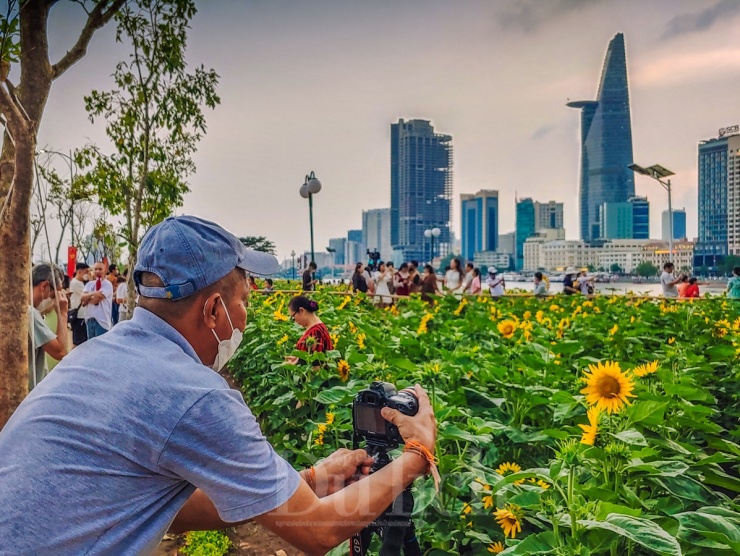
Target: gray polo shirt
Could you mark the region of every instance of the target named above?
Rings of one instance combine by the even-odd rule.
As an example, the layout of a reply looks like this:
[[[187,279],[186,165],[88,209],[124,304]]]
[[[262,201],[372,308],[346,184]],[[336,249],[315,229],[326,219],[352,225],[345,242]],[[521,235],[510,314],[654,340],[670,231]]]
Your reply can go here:
[[[29,306],[28,312],[29,322],[29,337],[28,344],[29,348],[28,369],[29,373],[28,380],[28,387],[29,391],[33,390],[38,383],[47,376],[48,372],[45,352],[43,346],[56,338],[56,334],[50,329],[41,313],[34,306]]]
[[[176,330],[150,312],[137,307],[132,320],[122,323],[105,335],[77,347],[26,397],[0,434],[0,554],[108,555],[147,554],[154,550],[176,515],[198,486],[211,498],[223,520],[236,523],[267,512],[285,503],[296,491],[300,478],[296,471],[272,450],[239,392],[230,389],[224,379],[201,363],[191,346]]]

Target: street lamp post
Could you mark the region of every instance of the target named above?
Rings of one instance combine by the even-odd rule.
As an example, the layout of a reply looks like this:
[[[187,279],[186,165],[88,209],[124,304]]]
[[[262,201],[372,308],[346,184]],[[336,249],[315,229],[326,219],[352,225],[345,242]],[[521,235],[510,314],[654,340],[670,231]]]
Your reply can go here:
[[[322,187],[321,182],[316,177],[312,170],[310,174],[306,175],[303,184],[300,189],[300,194],[303,198],[307,198],[309,203],[310,232],[311,250],[311,262],[315,262],[314,243],[313,220],[313,214],[312,210],[313,206],[313,195],[319,193]]]
[[[431,249],[430,264],[434,263],[433,262],[434,256],[434,242],[435,238],[438,238],[441,234],[441,230],[437,227],[432,228],[424,230],[424,236],[430,239],[431,243]]]
[[[628,165],[628,168],[639,174],[647,176],[657,181],[668,192],[669,231],[669,261],[673,263],[673,237],[674,233],[673,222],[672,200],[671,189],[671,183],[669,179],[664,182],[662,178],[667,178],[675,174],[671,171],[660,165],[655,165],[645,168],[636,164]]]
[[[295,262],[295,256],[296,254],[294,250],[291,251],[292,263],[292,277],[294,281],[296,279]]]

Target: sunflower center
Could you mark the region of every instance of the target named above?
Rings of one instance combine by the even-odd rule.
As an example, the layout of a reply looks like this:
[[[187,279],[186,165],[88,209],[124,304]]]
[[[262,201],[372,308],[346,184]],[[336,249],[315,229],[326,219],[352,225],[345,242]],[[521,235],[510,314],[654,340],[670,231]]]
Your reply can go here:
[[[617,397],[621,390],[620,386],[620,382],[615,378],[610,376],[602,377],[599,386],[599,392],[600,396],[604,397],[609,398]]]

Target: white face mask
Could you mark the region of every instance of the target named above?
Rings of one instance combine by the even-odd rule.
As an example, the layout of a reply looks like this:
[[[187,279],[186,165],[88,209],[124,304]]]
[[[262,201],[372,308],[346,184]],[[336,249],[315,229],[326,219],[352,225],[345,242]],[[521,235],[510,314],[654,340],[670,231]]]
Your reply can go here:
[[[42,300],[39,304],[37,308],[37,310],[43,314],[45,313],[54,307],[54,299],[52,298],[47,298]]]
[[[209,367],[216,371],[220,371],[233,356],[241,343],[243,336],[243,332],[233,326],[229,313],[222,298],[219,298],[226,312],[227,318],[232,329],[231,338],[220,341],[214,329],[211,330],[218,343],[218,351],[215,360]],[[205,306],[204,308],[204,316],[205,314]]]

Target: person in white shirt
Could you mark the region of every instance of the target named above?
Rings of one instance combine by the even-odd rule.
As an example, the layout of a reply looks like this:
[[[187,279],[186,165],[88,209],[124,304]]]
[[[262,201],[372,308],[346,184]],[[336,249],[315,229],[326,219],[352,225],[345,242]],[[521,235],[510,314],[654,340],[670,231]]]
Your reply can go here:
[[[112,315],[113,287],[111,283],[105,276],[105,265],[101,262],[96,262],[93,267],[94,277],[85,287],[81,297],[82,303],[85,308],[85,315],[88,339],[100,336],[112,328]]]
[[[85,283],[89,269],[89,265],[83,262],[76,264],[76,271],[75,276],[71,279],[69,288],[71,293],[69,303],[69,322],[72,333],[72,341],[73,347],[77,347],[87,340],[87,332],[85,318],[85,307],[83,306],[81,297],[84,291]]]
[[[594,289],[593,284],[593,277],[589,278],[587,275],[586,271],[582,271],[579,275],[577,280],[580,291],[582,295],[588,295],[593,294]]]
[[[505,284],[503,276],[497,276],[497,269],[494,267],[490,267],[488,270],[488,276],[486,280],[486,284],[488,284],[490,293],[492,297],[497,298],[503,296],[505,293]]]
[[[683,274],[677,277],[674,276],[674,266],[672,262],[666,262],[663,266],[663,272],[661,275],[660,280],[663,296],[666,297],[677,298],[679,294],[677,284],[683,280]]]
[[[119,322],[130,319],[130,315],[127,304],[128,289],[127,284],[127,276],[117,276],[117,284],[115,300],[119,307]]]
[[[465,268],[466,272],[463,281],[463,292],[468,294],[473,293],[471,289],[474,276],[474,265],[470,262],[468,262]]]
[[[445,289],[452,293],[461,293],[463,286],[463,276],[461,266],[461,261],[454,257],[451,261],[451,267],[445,274],[444,283]]]

